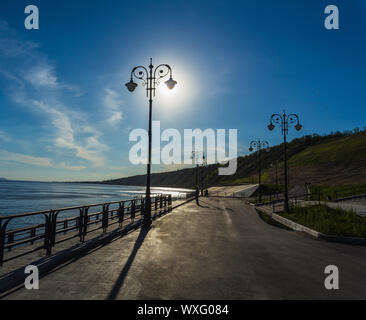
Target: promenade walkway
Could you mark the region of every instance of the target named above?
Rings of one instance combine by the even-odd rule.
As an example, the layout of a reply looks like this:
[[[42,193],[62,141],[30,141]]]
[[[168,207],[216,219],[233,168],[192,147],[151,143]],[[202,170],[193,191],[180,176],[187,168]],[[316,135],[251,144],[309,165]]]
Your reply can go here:
[[[242,197],[251,197],[258,188],[260,186],[257,184],[241,184],[243,185],[228,186],[212,187],[208,189],[209,195],[214,196],[218,195],[219,196],[224,196],[231,197],[229,196]]]
[[[56,268],[41,278],[39,290],[28,291],[22,286],[2,299],[330,299],[366,299],[366,247],[326,242],[308,237],[298,232],[290,231],[267,224],[257,214],[251,206],[245,204],[243,200],[215,198],[205,198],[200,201],[199,207],[193,201],[175,209],[169,214],[155,221],[150,230],[137,230],[98,247]],[[340,273],[340,290],[327,291],[324,286],[324,270],[327,265],[337,265]]]

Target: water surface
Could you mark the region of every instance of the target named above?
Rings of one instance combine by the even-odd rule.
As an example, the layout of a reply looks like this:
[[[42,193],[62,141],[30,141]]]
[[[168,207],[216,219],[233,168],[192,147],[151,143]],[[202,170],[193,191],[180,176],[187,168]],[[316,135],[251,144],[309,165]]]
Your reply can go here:
[[[124,200],[143,196],[145,192],[145,187],[110,185],[99,184],[73,183],[31,182],[27,181],[0,181],[0,216],[22,213],[86,205]],[[190,190],[185,189],[167,188],[152,188],[152,193],[157,193],[172,194],[173,197],[182,194]],[[38,221],[40,219],[28,219],[16,222],[17,227]],[[67,216],[76,215],[77,212],[67,213]]]

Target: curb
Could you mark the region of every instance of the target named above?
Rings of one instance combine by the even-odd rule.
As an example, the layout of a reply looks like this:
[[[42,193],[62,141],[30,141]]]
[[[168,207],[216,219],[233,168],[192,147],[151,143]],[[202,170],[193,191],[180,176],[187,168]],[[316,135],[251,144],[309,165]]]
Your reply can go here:
[[[356,245],[366,245],[366,238],[347,237],[328,235],[317,231],[292,221],[277,214],[273,213],[271,209],[262,207],[254,206],[255,210],[259,211],[267,215],[272,219],[285,226],[295,231],[298,231],[306,233],[316,238],[317,238],[332,242],[349,244]]]

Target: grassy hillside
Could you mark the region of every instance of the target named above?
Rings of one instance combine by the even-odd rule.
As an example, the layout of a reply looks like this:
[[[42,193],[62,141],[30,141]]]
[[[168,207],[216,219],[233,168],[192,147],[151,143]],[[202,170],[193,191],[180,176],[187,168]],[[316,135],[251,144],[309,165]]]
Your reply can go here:
[[[356,129],[354,131],[338,132],[324,136],[320,136],[315,134],[292,140],[288,145],[288,151],[289,181],[290,185],[302,185],[306,183],[317,184],[347,184],[366,183],[366,130],[360,131]],[[218,165],[211,165],[205,168],[201,168],[199,173],[205,176],[204,182],[206,186],[247,183],[246,182],[257,183],[257,157],[255,153],[247,156],[238,158],[238,168],[236,174],[231,176],[218,176]],[[262,151],[261,155],[262,161],[262,183],[275,184],[275,165],[271,166],[277,159],[278,163],[278,175],[279,183],[283,183],[283,144],[271,147],[269,152]],[[171,172],[151,174],[152,186],[193,187],[195,182],[195,168],[190,168]],[[132,185],[145,185],[146,179],[145,174],[144,175],[105,181],[102,183]]]

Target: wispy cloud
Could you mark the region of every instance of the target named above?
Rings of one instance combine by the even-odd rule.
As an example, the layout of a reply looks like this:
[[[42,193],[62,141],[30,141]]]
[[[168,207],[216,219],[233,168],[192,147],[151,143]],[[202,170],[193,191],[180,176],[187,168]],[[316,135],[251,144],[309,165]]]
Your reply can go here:
[[[0,53],[5,56],[11,57],[18,56],[35,57],[36,50],[40,47],[39,44],[31,41],[27,41],[19,38],[14,30],[9,27],[8,23],[4,20],[0,19]]]
[[[39,45],[35,43],[24,41],[8,25],[4,20],[0,20],[0,58],[5,62],[0,69],[0,74],[7,80],[8,88],[8,93],[14,102],[48,117],[53,136],[52,140],[54,148],[70,150],[75,157],[89,161],[93,167],[98,167],[103,165],[105,161],[103,151],[108,150],[108,146],[101,142],[101,133],[87,123],[87,116],[67,107],[64,102],[64,94],[65,90],[73,92],[77,97],[80,93],[79,87],[60,81],[56,75],[55,68],[39,50]],[[118,101],[114,101],[113,91],[106,101],[112,113],[110,121],[115,122],[123,117],[117,113]],[[57,168],[82,168],[78,166],[72,167],[62,163]],[[17,159],[39,159],[43,161],[51,159],[45,158],[21,158]],[[42,162],[45,167],[46,162]],[[46,150],[50,149],[47,145]],[[12,62],[7,64],[8,60]]]
[[[71,170],[80,170],[85,169],[85,166],[75,166],[69,165],[64,162],[61,162],[61,163],[55,166],[52,167],[57,168],[61,168]]]
[[[50,158],[42,157],[36,157],[28,155],[18,153],[10,152],[6,150],[0,150],[0,161],[9,161],[32,165],[36,166],[52,168],[61,168],[71,170],[81,170],[85,168],[84,166],[72,166],[65,164],[67,163],[62,162],[59,164],[53,164],[51,159]]]
[[[36,88],[42,87],[51,88],[56,88],[58,85],[57,78],[54,74],[54,71],[52,66],[48,65],[39,65],[34,68],[30,69],[25,75],[26,80],[27,80]]]
[[[97,131],[93,130],[91,135],[86,138],[86,146],[83,146],[75,141],[75,133],[69,117],[63,112],[43,102],[37,101],[33,101],[33,103],[40,111],[44,112],[50,116],[53,126],[56,130],[54,140],[55,146],[73,150],[76,156],[83,159],[91,161],[94,167],[102,166],[104,162],[104,158],[101,156],[101,152],[109,148],[98,140],[99,134]],[[90,132],[90,127],[86,126],[84,131]]]
[[[10,140],[10,138],[4,131],[0,130],[0,140],[4,141],[5,142],[9,142]]]
[[[23,75],[25,80],[26,80],[36,89],[49,89],[66,90],[72,92],[76,96],[81,96],[82,93],[78,86],[73,85],[61,82],[59,80],[55,72],[55,67],[47,63],[42,62],[38,65],[29,69]]]
[[[105,94],[103,102],[105,107],[107,111],[108,119],[107,117],[107,122],[111,125],[115,125],[120,122],[123,118],[123,115],[121,107],[123,103],[118,93],[112,89],[106,88],[105,90]]]

